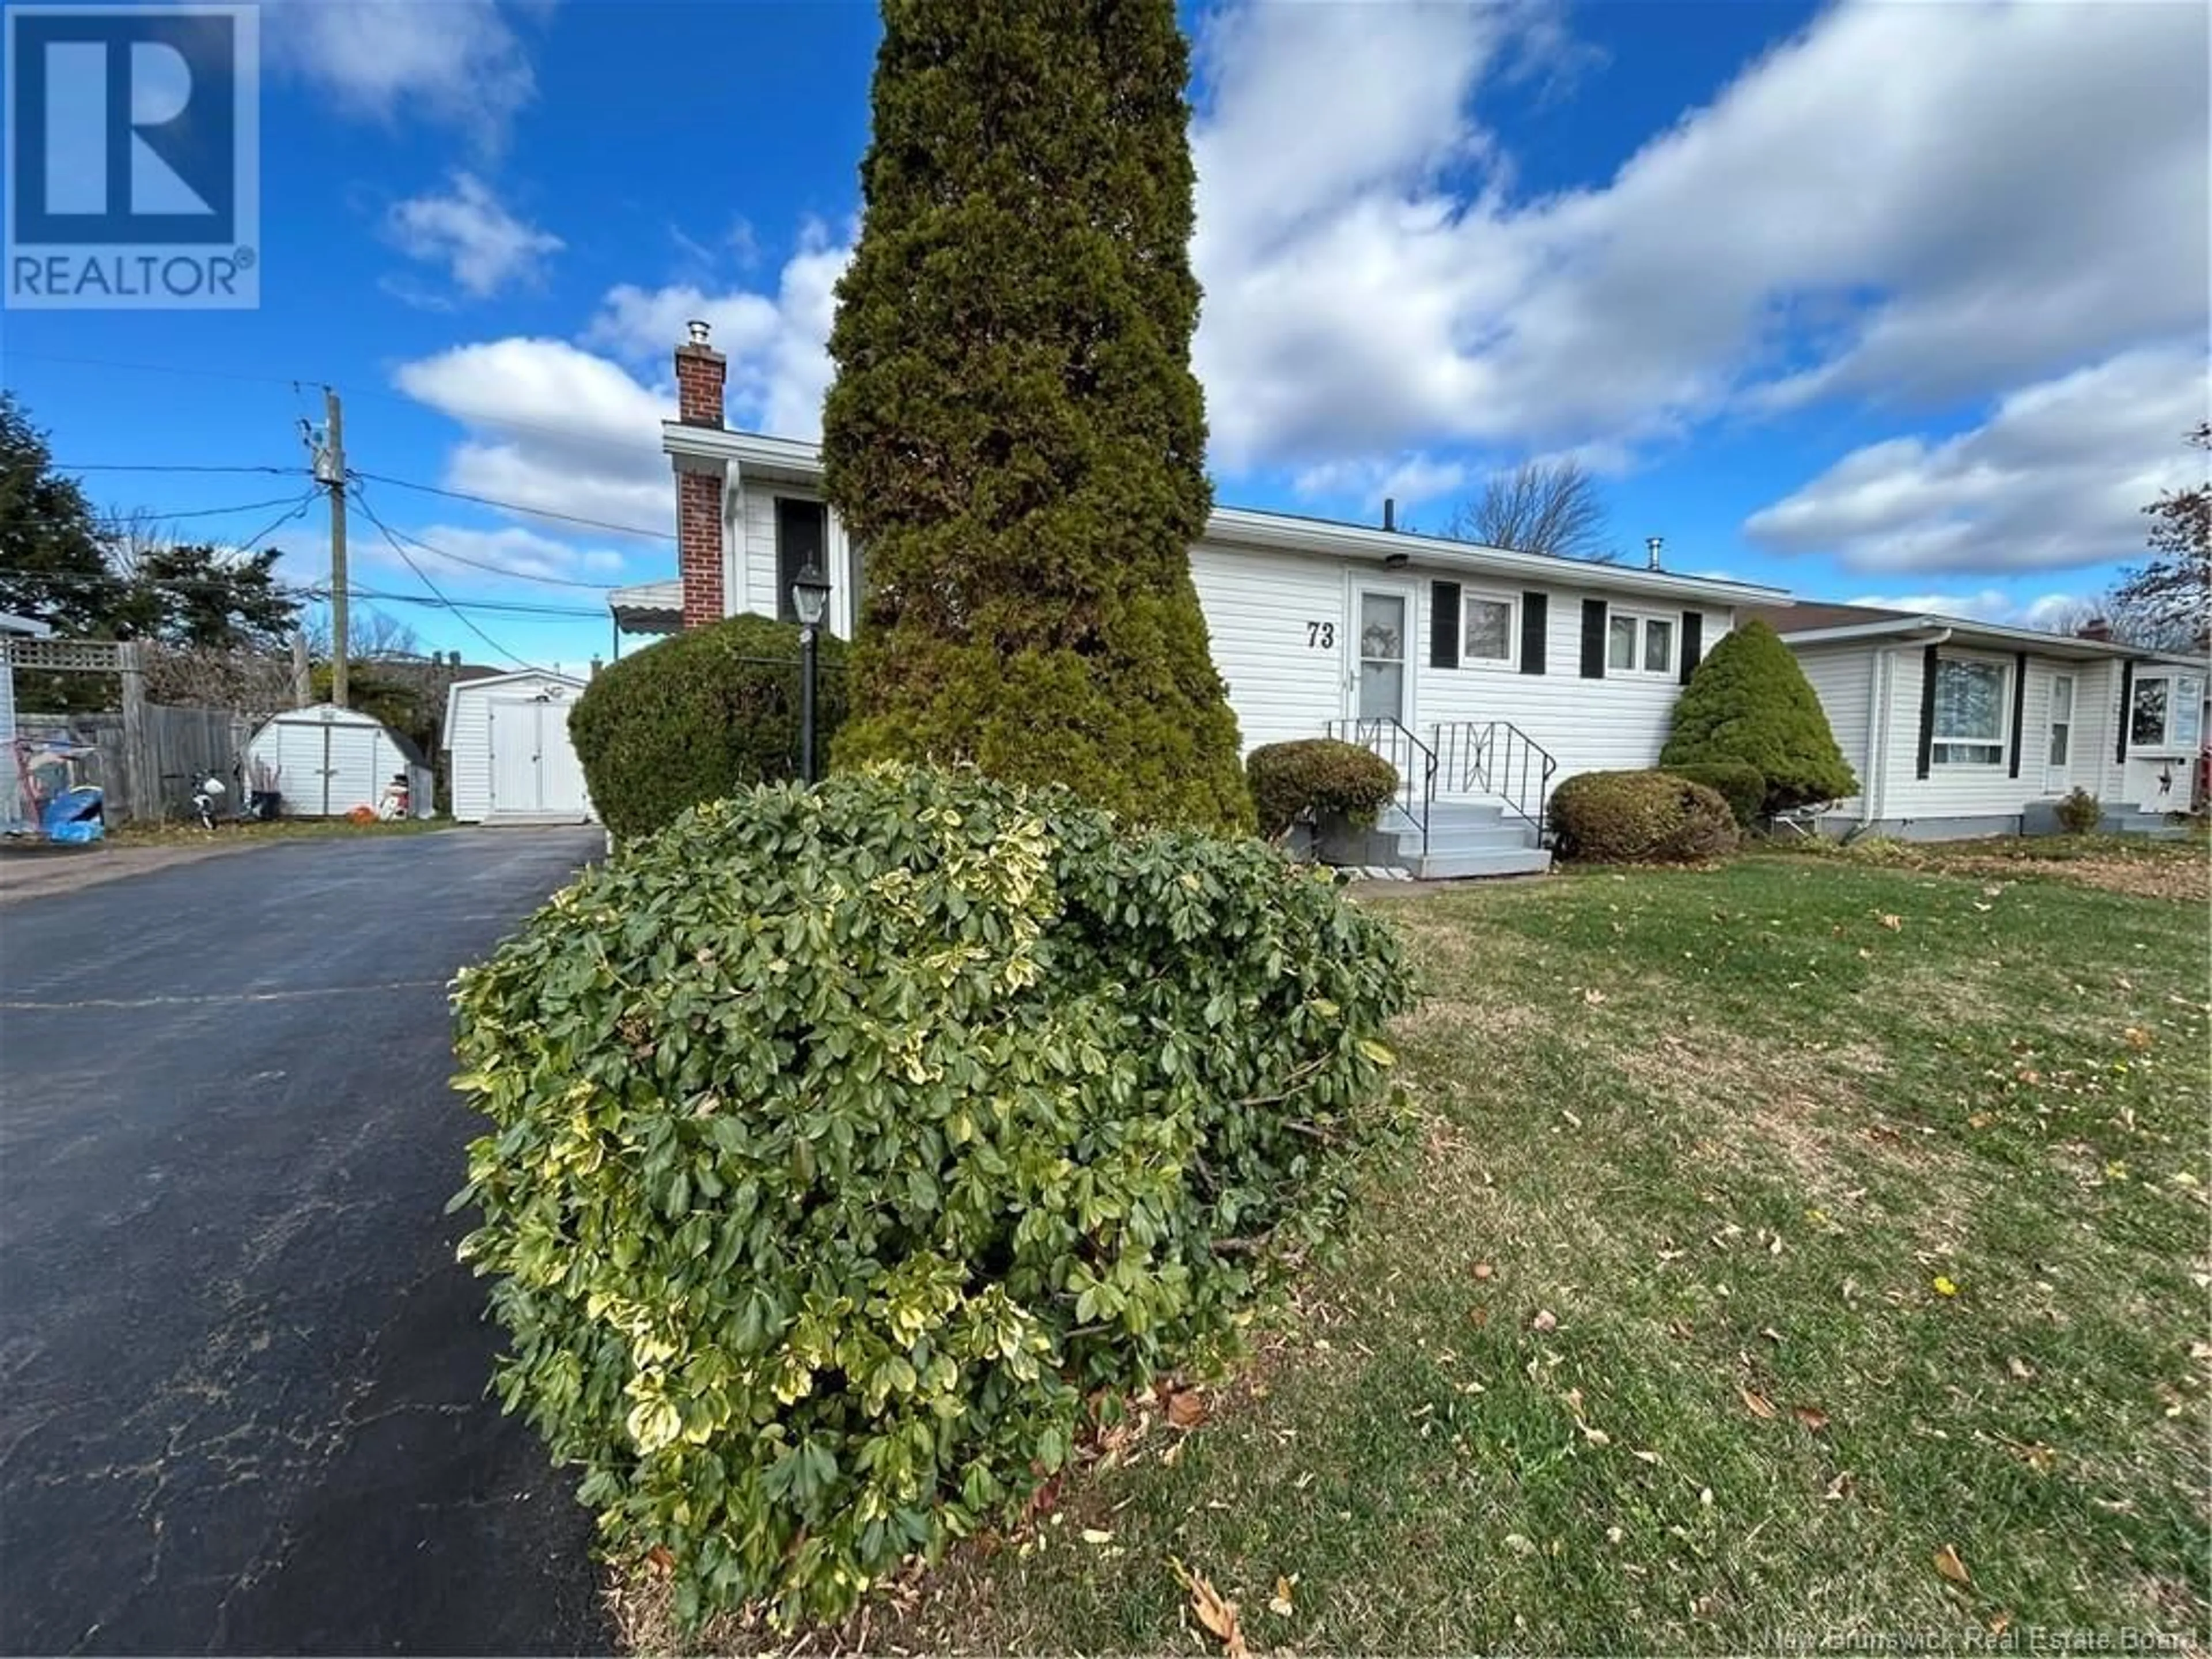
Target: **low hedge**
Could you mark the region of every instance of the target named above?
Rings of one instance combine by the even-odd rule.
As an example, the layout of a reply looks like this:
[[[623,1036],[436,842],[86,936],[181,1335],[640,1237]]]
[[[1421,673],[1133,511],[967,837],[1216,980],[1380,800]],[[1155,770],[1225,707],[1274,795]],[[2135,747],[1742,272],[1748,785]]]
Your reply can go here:
[[[1715,857],[1736,847],[1741,836],[1728,802],[1711,788],[1665,770],[1582,773],[1568,779],[1553,792],[1549,809],[1557,851],[1568,859],[1601,863],[1685,862]]]
[[[1412,1001],[1411,975],[1389,927],[1255,839],[1128,830],[1066,794],[880,765],[806,789],[773,785],[700,807],[582,876],[456,989],[462,1088],[494,1127],[471,1147],[466,1188],[484,1218],[465,1243],[509,1337],[496,1387],[570,1464],[617,1559],[662,1563],[682,1618],[762,1600],[779,1621],[840,1615],[905,1559],[1017,1515],[1098,1415],[1231,1334],[1263,1275],[1340,1207],[1352,1158],[1389,1085],[1384,1023]]]
[[[1381,808],[1398,789],[1400,781],[1395,768],[1381,757],[1359,745],[1332,738],[1310,738],[1264,745],[1252,750],[1246,763],[1247,777],[1262,835],[1278,836],[1293,824],[1340,814],[1355,825],[1372,825]]]
[[[1721,795],[1729,807],[1739,827],[1749,830],[1761,816],[1768,788],[1765,776],[1756,766],[1746,762],[1721,760],[1705,763],[1667,766],[1662,769],[1672,775],[1702,784]]]
[[[755,784],[796,777],[800,749],[800,649],[797,626],[759,616],[740,616],[672,636],[608,665],[596,674],[570,713],[569,731],[597,811],[615,836],[625,839],[651,833],[693,805],[732,795]],[[817,758],[826,763],[830,738],[842,721],[847,706],[843,641],[817,635]]]

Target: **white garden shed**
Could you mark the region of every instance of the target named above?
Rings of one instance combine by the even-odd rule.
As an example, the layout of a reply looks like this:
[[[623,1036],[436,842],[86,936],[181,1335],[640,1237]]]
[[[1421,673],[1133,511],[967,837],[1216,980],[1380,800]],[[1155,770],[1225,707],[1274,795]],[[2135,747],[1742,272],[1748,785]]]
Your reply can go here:
[[[433,773],[412,744],[365,712],[322,704],[280,712],[262,726],[249,740],[248,757],[257,772],[272,773],[285,817],[339,817],[363,806],[385,817],[393,812],[396,781],[405,781],[408,817],[429,817],[433,813]]]
[[[568,732],[568,715],[586,683],[550,671],[530,669],[458,682],[449,689],[444,739],[449,759],[453,816],[460,822],[502,823],[588,822],[596,817]]]

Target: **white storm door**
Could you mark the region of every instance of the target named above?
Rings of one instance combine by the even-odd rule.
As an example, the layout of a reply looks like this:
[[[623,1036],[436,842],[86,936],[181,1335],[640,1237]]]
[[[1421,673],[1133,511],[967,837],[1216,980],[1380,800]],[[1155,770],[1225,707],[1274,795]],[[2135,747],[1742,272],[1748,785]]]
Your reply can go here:
[[[1413,607],[1410,592],[1404,588],[1360,586],[1354,594],[1355,713],[1361,719],[1387,718],[1410,727],[1408,653]]]
[[[2045,790],[2045,794],[2063,795],[2070,789],[2075,680],[2072,674],[2055,674],[2050,690]]]

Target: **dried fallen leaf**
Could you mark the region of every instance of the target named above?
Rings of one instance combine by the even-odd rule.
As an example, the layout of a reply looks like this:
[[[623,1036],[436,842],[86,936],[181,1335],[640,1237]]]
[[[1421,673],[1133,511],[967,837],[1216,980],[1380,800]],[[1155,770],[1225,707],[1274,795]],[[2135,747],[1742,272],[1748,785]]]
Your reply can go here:
[[[1583,1000],[1586,1005],[1595,1006],[1603,1004],[1607,1000],[1605,994],[1596,988],[1589,988],[1583,992]]]
[[[1827,1413],[1817,1407],[1799,1405],[1791,1407],[1792,1414],[1802,1425],[1810,1431],[1818,1432],[1828,1426],[1830,1419]]]
[[[1753,1415],[1761,1419],[1772,1419],[1776,1414],[1776,1407],[1764,1395],[1740,1385],[1739,1392],[1746,1407]]]
[[[2152,1044],[2153,1039],[2150,1032],[2142,1028],[2130,1026],[2124,1030],[2124,1038],[2130,1048],[2138,1050],[2148,1049]]]
[[[1663,1462],[1661,1454],[1653,1449],[1636,1449],[1631,1454],[1638,1460],[1654,1466],[1661,1465]]]
[[[2035,1375],[2034,1370],[2025,1360],[2017,1356],[2011,1356],[2007,1362],[2008,1370],[2012,1376],[2018,1380],[2032,1380]]]
[[[1207,1409],[1202,1398],[1195,1389],[1184,1389],[1170,1394],[1166,1401],[1166,1413],[1170,1423],[1175,1427],[1187,1429],[1197,1426],[1206,1419]]]
[[[1516,1533],[1506,1534],[1502,1540],[1506,1547],[1517,1555],[1527,1556],[1536,1553],[1537,1547],[1534,1542],[1525,1535]]]
[[[1478,1262],[1472,1268],[1473,1277],[1479,1281],[1487,1281],[1494,1276],[1494,1269],[1492,1265],[1487,1262]]]
[[[1558,1323],[1557,1317],[1550,1310],[1539,1310],[1531,1321],[1532,1329],[1540,1333],[1547,1333],[1556,1329]]]
[[[1291,1575],[1286,1577],[1279,1575],[1274,1585],[1274,1591],[1267,1604],[1270,1611],[1279,1617],[1289,1618],[1295,1613],[1293,1590],[1297,1580],[1297,1575]]]
[[[1249,1650],[1241,1631],[1237,1602],[1221,1596],[1206,1577],[1189,1572],[1179,1561],[1170,1558],[1170,1566],[1181,1583],[1190,1592],[1192,1610],[1203,1627],[1221,1643],[1227,1659],[1249,1659]]]
[[[2010,1611],[2002,1611],[1989,1622],[1988,1627],[1992,1636],[2002,1637],[2010,1626],[2012,1616]]]
[[[665,1575],[672,1571],[676,1560],[672,1551],[665,1546],[657,1545],[648,1550],[647,1559],[656,1573]]]
[[[1968,1571],[1953,1547],[1947,1544],[1934,1553],[1933,1563],[1936,1569],[1944,1578],[1961,1586],[1970,1586],[1972,1582]]]
[[[1479,1329],[1487,1325],[1491,1311],[1487,1307],[1477,1305],[1470,1311],[1470,1322]]]
[[[1931,1282],[1932,1287],[1937,1295],[1947,1297],[1955,1297],[1958,1293],[1958,1285],[1945,1275],[1936,1275]]]
[[[1885,928],[1891,931],[1900,931],[1904,923],[1901,916],[1893,914],[1883,914],[1880,918],[1881,925]]]
[[[1102,1546],[1111,1542],[1113,1538],[1112,1532],[1095,1528],[1086,1528],[1082,1530],[1081,1536],[1084,1542],[1095,1546]]]

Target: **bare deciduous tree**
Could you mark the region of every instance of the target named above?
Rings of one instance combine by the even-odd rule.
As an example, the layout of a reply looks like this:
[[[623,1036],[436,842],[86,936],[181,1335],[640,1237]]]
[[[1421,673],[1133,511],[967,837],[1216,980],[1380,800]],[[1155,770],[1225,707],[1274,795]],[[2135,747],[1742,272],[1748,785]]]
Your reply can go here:
[[[366,604],[352,606],[349,617],[349,657],[357,661],[421,657],[424,653],[420,638],[410,624]],[[319,662],[329,659],[333,642],[328,612],[321,610],[306,620],[301,628],[312,658]]]
[[[1609,514],[1595,477],[1577,461],[1570,459],[1525,461],[1513,470],[1492,475],[1479,496],[1456,508],[1443,532],[1452,538],[1547,556],[1612,562],[1620,556],[1608,543]]]

